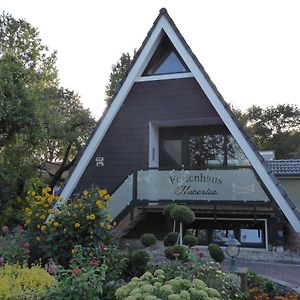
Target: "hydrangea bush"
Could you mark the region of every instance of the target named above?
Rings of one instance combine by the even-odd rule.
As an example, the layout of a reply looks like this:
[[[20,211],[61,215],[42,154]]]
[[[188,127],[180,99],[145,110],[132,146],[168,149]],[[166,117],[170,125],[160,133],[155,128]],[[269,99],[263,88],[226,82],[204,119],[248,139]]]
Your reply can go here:
[[[157,299],[166,300],[196,300],[200,299],[211,300],[221,300],[220,294],[216,289],[210,288],[201,280],[197,279],[183,279],[182,277],[178,277],[168,280],[167,281],[163,270],[159,269],[153,273],[147,272],[140,277],[135,277],[127,284],[117,289],[115,296],[119,300],[159,300]]]

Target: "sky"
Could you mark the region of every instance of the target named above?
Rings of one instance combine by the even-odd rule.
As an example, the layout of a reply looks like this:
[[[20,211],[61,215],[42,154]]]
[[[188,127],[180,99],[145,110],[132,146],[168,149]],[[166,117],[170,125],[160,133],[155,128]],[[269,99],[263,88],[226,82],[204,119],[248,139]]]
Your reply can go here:
[[[300,0],[294,0],[148,0],[111,0],[107,1],[97,0],[0,0],[0,10],[11,14],[16,18],[25,19],[40,31],[40,35],[43,44],[48,45],[51,50],[57,50],[58,59],[57,64],[61,86],[75,91],[80,95],[84,106],[89,109],[96,118],[100,117],[105,107],[105,91],[112,65],[116,63],[123,52],[133,53],[134,48],[138,49],[159,13],[160,8],[165,7],[183,36],[227,102],[243,110],[253,105],[264,107],[280,104],[300,104],[300,96],[298,91],[300,84]]]

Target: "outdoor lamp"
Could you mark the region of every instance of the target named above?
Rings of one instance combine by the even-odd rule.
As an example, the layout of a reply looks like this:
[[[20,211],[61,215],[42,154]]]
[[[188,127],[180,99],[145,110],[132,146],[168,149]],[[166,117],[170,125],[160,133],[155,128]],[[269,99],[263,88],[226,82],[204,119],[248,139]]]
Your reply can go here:
[[[236,270],[236,266],[235,259],[239,254],[240,250],[240,246],[241,244],[237,239],[230,237],[225,244],[226,246],[226,252],[231,258],[231,260],[229,270],[231,272],[235,272]]]

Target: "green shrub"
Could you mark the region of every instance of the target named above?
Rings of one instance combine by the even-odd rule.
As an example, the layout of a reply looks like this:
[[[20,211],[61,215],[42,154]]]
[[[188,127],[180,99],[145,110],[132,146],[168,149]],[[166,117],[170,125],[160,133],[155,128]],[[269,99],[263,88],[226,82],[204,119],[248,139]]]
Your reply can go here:
[[[223,251],[219,245],[212,243],[208,245],[209,255],[210,253],[211,258],[215,260],[215,261],[220,263],[224,261],[225,257]]]
[[[99,249],[77,246],[74,250],[70,265],[66,268],[64,268],[57,266],[55,271],[56,275],[59,280],[57,285],[52,288],[47,294],[47,300],[58,299],[89,299],[98,300],[103,299],[102,296],[103,289],[102,288],[105,278],[105,273],[107,269],[104,258],[104,263],[99,259],[100,253]]]
[[[185,206],[180,205],[176,205],[171,209],[170,213],[170,217],[173,219],[182,223],[190,223],[194,222],[195,218],[195,215],[193,211],[189,208]]]
[[[221,297],[218,291],[212,288],[207,287],[205,283],[198,279],[183,279],[182,277],[178,277],[167,280],[164,271],[158,268],[154,273],[147,272],[140,277],[139,278],[135,277],[127,284],[117,289],[116,294],[115,293],[117,300],[133,300],[137,299],[150,300],[160,299],[177,300],[183,299],[184,300],[195,300],[199,299],[212,300],[220,300]]]
[[[198,244],[198,238],[195,236],[191,234],[186,234],[183,239],[183,244],[188,245],[190,247],[192,247]]]
[[[165,249],[165,256],[169,259],[184,260],[186,259],[188,255],[188,251],[186,246],[180,245],[173,245],[175,246],[170,246]]]
[[[163,216],[164,215],[170,216],[170,213],[172,209],[176,206],[178,205],[176,204],[172,204],[168,205],[164,208],[163,212]]]
[[[148,252],[144,250],[140,250],[132,253],[130,259],[130,265],[132,269],[133,273],[137,274],[142,273],[146,270],[147,265],[150,261],[151,258]]]
[[[150,233],[146,233],[141,236],[141,243],[146,247],[150,246],[155,244],[157,240],[154,234]]]
[[[48,273],[45,269],[39,266],[33,266],[30,268],[26,267],[22,267],[18,265],[10,265],[6,264],[3,268],[0,268],[0,299],[28,300],[34,300],[44,299],[48,289],[57,283],[56,282],[55,278]]]
[[[169,232],[164,239],[164,244],[166,247],[175,245],[178,239],[179,234],[176,232]]]

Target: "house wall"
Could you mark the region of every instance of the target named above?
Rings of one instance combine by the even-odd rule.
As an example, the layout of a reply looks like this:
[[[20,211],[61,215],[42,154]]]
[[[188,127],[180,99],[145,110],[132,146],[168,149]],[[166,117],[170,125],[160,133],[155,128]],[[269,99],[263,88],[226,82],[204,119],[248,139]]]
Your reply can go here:
[[[93,184],[106,188],[112,193],[134,169],[148,168],[149,134],[149,121],[173,121],[187,119],[196,119],[211,120],[213,125],[218,125],[223,123],[219,116],[194,78],[153,81],[135,83],[119,111],[108,130],[104,138],[87,167],[76,188],[74,193],[78,193]],[[99,156],[104,158],[104,167],[96,167],[95,160]]]
[[[278,177],[279,181],[287,193],[289,197],[293,202],[297,208],[300,213],[300,177],[296,178],[291,178],[285,177],[283,178],[279,178]]]

